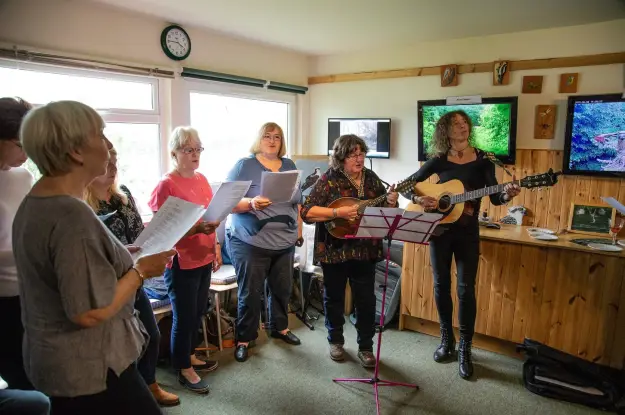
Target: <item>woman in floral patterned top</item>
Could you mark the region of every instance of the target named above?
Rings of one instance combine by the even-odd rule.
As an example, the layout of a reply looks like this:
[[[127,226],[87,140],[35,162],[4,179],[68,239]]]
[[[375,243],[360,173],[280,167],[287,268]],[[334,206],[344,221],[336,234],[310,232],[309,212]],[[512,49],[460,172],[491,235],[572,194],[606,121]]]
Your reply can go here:
[[[144,228],[143,222],[134,200],[127,187],[117,185],[117,152],[111,148],[109,162],[106,175],[98,177],[87,187],[84,199],[102,220],[112,233],[125,245],[132,245]],[[135,303],[135,308],[139,313],[139,318],[143,324],[150,338],[143,356],[138,361],[137,368],[150,389],[157,402],[162,406],[174,406],[180,403],[178,396],[165,391],[156,383],[155,374],[159,351],[160,337],[160,332],[154,316],[150,302],[143,288],[138,288]]]
[[[368,148],[363,139],[354,135],[343,135],[336,140],[330,160],[330,168],[318,180],[302,206],[301,217],[307,223],[317,222],[315,238],[314,263],[322,266],[324,278],[324,306],[331,360],[340,361],[344,359],[343,313],[346,283],[349,279],[356,310],[356,325],[359,349],[358,354],[362,366],[370,368],[375,366],[375,358],[373,354],[373,338],[375,331],[375,264],[383,258],[381,240],[355,239],[338,239],[329,234],[323,222],[336,218],[353,219],[358,216],[357,205],[335,209],[326,207],[338,198],[349,197],[365,200],[376,198],[386,193],[381,181],[374,172],[363,167]],[[396,207],[398,195],[392,187],[383,205],[387,207]]]

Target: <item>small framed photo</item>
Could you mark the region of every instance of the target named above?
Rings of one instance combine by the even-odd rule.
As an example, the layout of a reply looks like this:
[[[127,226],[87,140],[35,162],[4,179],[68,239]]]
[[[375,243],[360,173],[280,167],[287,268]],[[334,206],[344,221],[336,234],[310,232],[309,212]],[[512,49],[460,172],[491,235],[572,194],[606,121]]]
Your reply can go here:
[[[570,232],[584,234],[600,236],[610,236],[610,223],[615,217],[617,210],[609,206],[601,205],[590,205],[578,203],[572,203],[569,217],[567,230]]]

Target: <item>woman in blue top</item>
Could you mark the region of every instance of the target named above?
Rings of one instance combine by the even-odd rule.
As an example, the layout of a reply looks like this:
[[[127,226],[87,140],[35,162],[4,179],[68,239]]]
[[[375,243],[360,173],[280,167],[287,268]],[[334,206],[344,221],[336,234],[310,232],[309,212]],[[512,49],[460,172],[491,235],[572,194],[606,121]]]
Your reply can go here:
[[[238,284],[238,314],[236,323],[237,343],[235,350],[235,359],[240,362],[247,360],[249,343],[256,339],[261,310],[261,298],[266,277],[270,293],[268,299],[269,323],[272,337],[278,338],[290,344],[299,345],[300,341],[288,328],[288,303],[291,295],[294,246],[302,242],[302,227],[298,212],[302,192],[296,191],[291,200],[285,203],[273,203],[260,195],[261,176],[264,171],[279,172],[295,170],[296,166],[292,160],[284,157],[286,149],[283,131],[280,126],[274,123],[266,123],[261,128],[258,136],[250,150],[251,155],[238,161],[228,175],[227,181],[253,181],[247,194],[234,209],[227,228],[226,235],[229,252],[236,271]]]

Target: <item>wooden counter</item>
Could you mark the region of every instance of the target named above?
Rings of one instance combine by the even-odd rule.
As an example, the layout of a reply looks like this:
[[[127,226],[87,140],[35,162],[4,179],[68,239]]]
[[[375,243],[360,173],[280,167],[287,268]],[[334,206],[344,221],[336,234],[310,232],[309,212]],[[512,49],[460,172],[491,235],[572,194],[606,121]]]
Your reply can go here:
[[[571,239],[594,237],[577,234],[559,235],[559,241],[540,241],[529,237],[525,226],[502,225],[501,231],[481,227],[480,258],[476,285],[477,311],[475,346],[514,355],[514,346],[526,337],[589,360],[619,368],[625,367],[625,251],[615,252],[598,251],[572,243]],[[400,319],[400,329],[409,329],[439,336],[438,317],[433,294],[433,284],[428,246],[405,243],[402,277],[402,293]],[[455,262],[452,266],[452,296],[454,303],[454,326],[458,328]]]

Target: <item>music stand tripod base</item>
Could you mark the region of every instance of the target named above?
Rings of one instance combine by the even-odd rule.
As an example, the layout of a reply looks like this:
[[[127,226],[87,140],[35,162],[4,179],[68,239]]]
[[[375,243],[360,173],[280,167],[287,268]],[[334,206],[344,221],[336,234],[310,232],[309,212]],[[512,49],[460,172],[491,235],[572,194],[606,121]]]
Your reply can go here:
[[[333,382],[342,383],[353,382],[373,385],[377,414],[380,414],[379,388],[385,386],[397,386],[411,388],[417,390],[421,389],[417,384],[379,379],[380,354],[382,341],[382,333],[384,329],[386,295],[390,257],[390,252],[393,235],[397,230],[402,231],[403,241],[425,244],[443,215],[414,212],[407,212],[397,208],[374,208],[370,207],[365,210],[359,226],[359,231],[350,238],[386,239],[388,245],[387,250],[384,282],[380,287],[382,291],[382,299],[378,337],[375,369],[372,378],[334,378]],[[371,221],[366,221],[368,216]],[[427,223],[424,227],[423,221]]]

